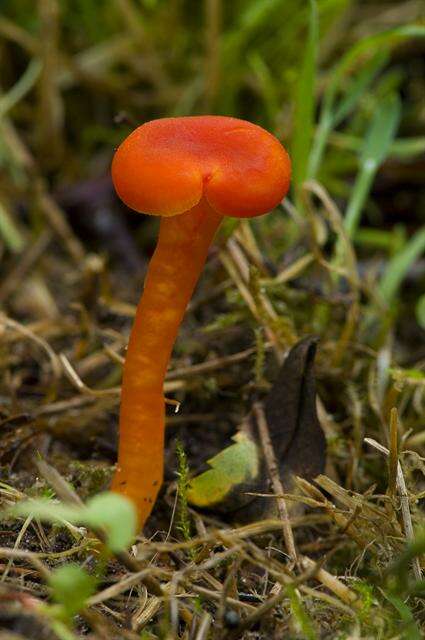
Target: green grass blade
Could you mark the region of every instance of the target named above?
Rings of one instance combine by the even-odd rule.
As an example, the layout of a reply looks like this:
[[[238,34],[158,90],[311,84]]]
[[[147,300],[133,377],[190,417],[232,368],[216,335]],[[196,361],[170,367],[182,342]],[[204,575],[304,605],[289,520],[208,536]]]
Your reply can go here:
[[[363,208],[371,188],[376,171],[376,167],[369,165],[363,164],[358,172],[347,209],[344,221],[344,226],[349,237],[353,237],[359,225]]]
[[[401,108],[400,101],[397,95],[392,94],[385,99],[382,104],[377,107],[364,142],[360,160],[360,168],[347,209],[344,222],[345,228],[349,236],[353,236],[358,227],[364,205],[367,199],[373,180],[378,169],[387,156],[396,133],[401,115]]]
[[[296,91],[293,138],[292,146],[293,180],[295,187],[299,187],[306,178],[308,161],[314,125],[314,94],[316,71],[316,63],[318,43],[318,26],[317,9],[315,0],[310,0],[310,10],[308,36]]]
[[[249,65],[257,79],[260,91],[264,101],[265,108],[270,125],[273,127],[276,116],[279,110],[279,102],[276,90],[276,84],[268,66],[261,55],[256,51],[248,56],[248,61]]]
[[[37,58],[33,58],[23,74],[11,89],[4,95],[0,97],[0,118],[4,117],[29,91],[33,88],[39,77],[42,69],[42,62]]]
[[[384,595],[397,611],[401,619],[401,623],[400,625],[402,634],[397,637],[407,640],[421,640],[423,637],[416,623],[412,612],[410,608],[403,599],[392,594],[384,593]]]
[[[362,58],[374,55],[378,50],[382,51],[387,50],[403,41],[404,39],[425,37],[425,26],[412,24],[410,25],[405,25],[367,37],[353,45],[343,57],[336,69],[331,81],[324,95],[324,104],[323,109],[325,113],[332,110],[340,87],[343,81],[344,76],[349,73]]]
[[[425,227],[423,227],[409,240],[403,249],[399,252],[390,260],[383,276],[379,284],[379,291],[382,298],[388,305],[393,302],[401,284],[410,268],[413,264],[425,251]]]
[[[359,228],[354,235],[354,242],[359,246],[366,248],[377,249],[386,251],[391,255],[393,255],[404,247],[406,240],[406,231],[404,225],[397,224],[390,230],[371,228],[367,227]]]
[[[373,80],[373,69],[375,60],[377,67],[376,71],[379,71],[380,56],[385,57],[392,47],[397,45],[405,39],[425,37],[425,26],[411,24],[402,26],[367,37],[353,45],[344,56],[333,72],[332,78],[324,93],[321,113],[309,162],[309,177],[314,178],[319,168],[329,135],[334,125],[335,116],[339,122],[344,116],[344,112],[352,108],[361,94],[361,84],[364,83],[367,87],[368,71],[362,78],[357,80],[360,85],[353,84],[352,91],[359,94],[347,98],[347,104],[341,103],[339,107],[335,107],[338,93],[344,82],[344,77],[352,71],[356,64],[363,64],[363,60],[375,56],[370,72]]]
[[[373,165],[376,169],[384,161],[388,154],[392,143],[395,137],[401,117],[401,106],[399,97],[395,94],[391,94],[376,110],[366,137],[361,157],[361,163]]]
[[[407,159],[425,153],[425,136],[416,136],[418,137],[407,138],[403,138],[395,140],[391,146],[390,154],[400,159]]]
[[[299,627],[305,640],[317,640],[317,636],[310,617],[307,612],[303,604],[302,600],[297,591],[292,586],[288,586],[287,590],[291,605],[291,612],[295,622],[295,626]]]
[[[357,102],[362,96],[384,66],[388,59],[388,53],[385,51],[378,51],[352,82],[347,91],[345,97],[341,99],[335,110],[333,117],[334,126],[337,126],[345,118],[349,115],[354,108]]]
[[[0,236],[8,247],[11,252],[18,253],[22,251],[25,245],[25,240],[6,207],[5,207],[0,200]]]
[[[404,138],[398,138],[394,140],[389,149],[388,156],[402,160],[411,158],[425,153],[425,136],[416,136],[418,137]],[[335,147],[344,149],[352,152],[359,153],[363,146],[363,141],[360,137],[338,132],[339,133],[333,132],[330,143],[335,145]]]
[[[243,31],[251,32],[256,29],[262,24],[269,19],[271,13],[282,4],[282,0],[263,0],[260,2],[254,0],[240,16],[239,25],[240,30]]]
[[[340,104],[333,109],[333,104],[325,101],[313,144],[309,160],[308,171],[309,178],[315,178],[321,162],[328,138],[331,132],[352,110],[355,106],[358,100],[364,93],[388,58],[386,52],[378,52],[371,61],[359,74],[351,84],[345,96],[340,102]]]

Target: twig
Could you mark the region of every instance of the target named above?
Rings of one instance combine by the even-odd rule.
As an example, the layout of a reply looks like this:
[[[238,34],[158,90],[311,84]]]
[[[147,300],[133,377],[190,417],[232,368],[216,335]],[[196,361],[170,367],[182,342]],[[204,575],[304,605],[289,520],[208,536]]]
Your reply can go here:
[[[239,352],[218,358],[213,358],[204,362],[185,367],[175,368],[168,372],[166,378],[169,381],[178,378],[184,378],[212,371],[226,367],[229,365],[241,362],[248,358],[255,353],[256,349],[255,347],[251,347]],[[264,346],[267,350],[271,345],[268,343]]]
[[[190,587],[191,591],[197,593],[205,598],[213,601],[219,603],[221,602],[221,592],[216,592],[201,586],[192,584]],[[228,605],[238,609],[244,609],[248,611],[255,612],[256,608],[252,605],[248,603],[241,601],[231,597],[227,597],[226,602]]]
[[[61,372],[61,366],[59,358],[57,355],[46,341],[35,334],[29,329],[23,325],[1,313],[0,314],[0,323],[7,328],[12,329],[29,339],[45,351],[50,360],[54,376],[57,380],[60,376]]]
[[[215,544],[217,540],[221,541],[225,544],[236,544],[241,540],[261,535],[270,532],[281,530],[283,522],[279,519],[268,519],[233,529],[213,529],[204,535],[195,537],[188,541],[184,541],[168,543],[160,542],[146,542],[144,545],[144,551],[148,552],[169,553],[174,551],[187,549],[193,547],[198,547],[202,545]],[[290,520],[292,527],[306,526],[307,524],[328,522],[328,517],[323,515],[317,515],[313,516],[296,516]]]
[[[409,503],[409,498],[401,465],[398,460],[397,465],[396,483],[398,492],[400,496],[401,512],[406,539],[410,542],[414,542],[414,533]],[[365,438],[365,442],[387,456],[391,455],[390,454],[389,450],[378,442],[371,438]],[[422,579],[422,571],[419,558],[415,557],[412,561],[413,570],[415,577],[418,581]]]
[[[283,534],[288,554],[292,562],[298,562],[297,553],[292,529],[288,511],[285,499],[283,498],[284,490],[280,477],[279,468],[273,448],[265,415],[262,405],[259,403],[254,403],[253,410],[257,420],[258,427],[267,467],[274,493],[279,496],[277,500],[278,511],[283,524]]]
[[[30,514],[26,519],[15,541],[13,549],[17,550],[18,549],[25,534],[27,530],[33,519]],[[4,582],[6,579],[13,565],[13,558],[9,558],[8,564],[7,564],[3,573],[0,579],[0,582]]]
[[[47,191],[43,182],[40,179],[36,184],[38,199],[38,203],[45,216],[47,221],[56,233],[63,241],[68,253],[77,265],[81,265],[84,259],[85,253],[83,246],[72,230],[66,218],[64,211],[60,208]]]
[[[114,395],[120,395],[121,387],[115,387],[107,389],[96,390],[89,387],[83,382],[65,355],[61,353],[59,359],[65,374],[74,387],[83,393],[98,397],[102,397]]]
[[[228,251],[220,251],[220,259],[228,273],[234,282],[252,314],[260,324],[264,326],[268,340],[272,343],[275,355],[279,363],[282,359],[282,349],[279,343],[278,337],[271,327],[264,320],[261,316],[250,291],[247,285],[234,263]]]
[[[237,628],[226,636],[226,640],[235,640],[241,636],[244,631],[250,629],[253,625],[259,621],[268,613],[272,610],[281,602],[288,597],[288,588],[295,589],[298,587],[303,587],[305,582],[317,574],[321,569],[321,563],[315,563],[311,561],[312,563],[303,574],[294,579],[287,576],[282,576],[280,582],[280,588],[279,592],[268,599],[244,619],[239,624]]]
[[[87,602],[88,607],[99,604],[109,599],[116,597],[141,581],[143,582],[146,577],[152,572],[152,568],[150,566],[149,568],[130,574],[123,579],[90,597]]]
[[[208,633],[211,625],[212,620],[211,616],[208,612],[204,612],[199,625],[198,631],[196,635],[195,640],[204,640],[208,637]]]
[[[15,266],[3,279],[0,289],[0,303],[5,302],[9,296],[17,290],[20,284],[24,281],[27,274],[33,270],[38,260],[44,255],[53,236],[50,229],[45,229],[40,235],[29,244],[26,249],[20,252],[18,261]]]
[[[389,461],[389,475],[388,488],[391,496],[395,495],[397,483],[398,454],[398,416],[397,407],[392,407],[390,414],[390,438]]]
[[[315,569],[315,578],[342,600],[345,604],[353,605],[358,602],[358,598],[354,591],[341,582],[337,577],[321,567],[318,567],[314,561],[304,555],[301,559],[302,566],[306,569]]]
[[[40,554],[32,552],[26,550],[6,548],[0,548],[0,558],[4,558],[26,560],[33,565],[43,579],[44,581],[48,581],[50,576],[50,571],[46,564],[43,563],[40,559]]]
[[[227,640],[233,640],[241,636],[243,632],[249,629],[266,615],[270,611],[288,596],[286,589],[282,588],[277,594],[267,600],[261,605],[255,609],[255,611],[242,620],[236,629],[227,635]]]

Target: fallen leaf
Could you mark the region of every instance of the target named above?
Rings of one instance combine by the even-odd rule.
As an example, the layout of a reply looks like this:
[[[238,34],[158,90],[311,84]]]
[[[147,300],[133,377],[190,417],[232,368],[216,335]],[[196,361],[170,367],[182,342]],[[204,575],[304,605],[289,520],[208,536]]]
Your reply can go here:
[[[326,451],[325,438],[317,417],[315,379],[313,370],[317,339],[310,336],[303,339],[292,347],[282,365],[271,390],[264,401],[264,411],[275,456],[278,462],[281,480],[286,491],[291,489],[293,476],[298,476],[310,480],[324,471]],[[266,515],[274,505],[274,499],[251,495],[255,493],[270,493],[270,486],[256,420],[252,412],[240,426],[232,444],[208,461],[212,468],[192,479],[189,486],[188,499],[192,505],[225,513],[231,513],[234,519],[241,521],[251,520]]]

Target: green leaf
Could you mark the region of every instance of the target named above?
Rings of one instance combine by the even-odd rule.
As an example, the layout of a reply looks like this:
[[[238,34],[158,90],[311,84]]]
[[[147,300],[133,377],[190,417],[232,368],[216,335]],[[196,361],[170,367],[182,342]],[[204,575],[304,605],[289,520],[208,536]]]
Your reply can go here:
[[[192,504],[199,507],[210,507],[220,502],[230,493],[234,486],[250,481],[258,475],[259,467],[257,448],[254,442],[243,432],[238,432],[232,439],[236,442],[222,451],[208,461],[212,468],[191,480],[187,494],[188,501]]]
[[[66,616],[71,618],[84,608],[89,597],[94,593],[96,586],[96,579],[75,563],[71,563],[53,570],[49,579],[49,584],[52,590],[52,596],[55,602],[63,606]]]
[[[106,544],[111,551],[118,552],[127,548],[135,537],[137,530],[137,519],[135,507],[129,499],[112,492],[106,492],[97,495],[82,506],[67,505],[49,500],[42,499],[25,501],[17,504],[8,512],[13,515],[32,516],[52,523],[57,522],[62,523],[66,521],[72,524],[84,525],[90,527],[103,529],[106,534]]]
[[[296,89],[293,140],[292,147],[293,181],[296,187],[300,186],[307,176],[307,167],[314,126],[314,115],[316,63],[318,44],[318,23],[316,1],[310,0],[310,6],[309,27],[304,56]]]
[[[18,503],[7,512],[14,516],[26,516],[30,515],[35,518],[49,522],[61,522],[66,521],[72,524],[77,524],[82,515],[82,509],[71,505],[67,505],[45,498],[31,499],[27,501],[23,501]]]
[[[127,548],[133,540],[137,532],[137,518],[135,506],[128,498],[112,492],[105,492],[95,496],[87,502],[85,521],[87,525],[95,527],[101,527],[106,531],[107,537],[107,545],[114,552],[118,552]]]

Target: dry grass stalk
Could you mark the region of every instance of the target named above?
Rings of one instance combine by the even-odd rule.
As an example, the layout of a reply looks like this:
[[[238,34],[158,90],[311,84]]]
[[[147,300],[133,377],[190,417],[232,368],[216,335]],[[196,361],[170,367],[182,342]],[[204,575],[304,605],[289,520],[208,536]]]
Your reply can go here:
[[[413,528],[412,519],[410,511],[409,496],[406,485],[401,464],[398,460],[397,464],[396,485],[400,498],[401,510],[404,532],[408,542],[413,542],[415,537]],[[365,442],[387,456],[390,456],[390,451],[372,438],[365,438]],[[422,580],[422,571],[420,561],[418,557],[415,557],[412,562],[413,570],[415,577],[418,581]]]
[[[261,441],[268,471],[273,489],[276,495],[281,496],[276,499],[278,509],[283,525],[283,534],[288,554],[291,561],[297,563],[298,557],[288,511],[285,499],[283,496],[284,491],[279,471],[279,466],[276,460],[270,436],[264,411],[261,404],[256,403],[253,408],[254,414],[256,418]]]

